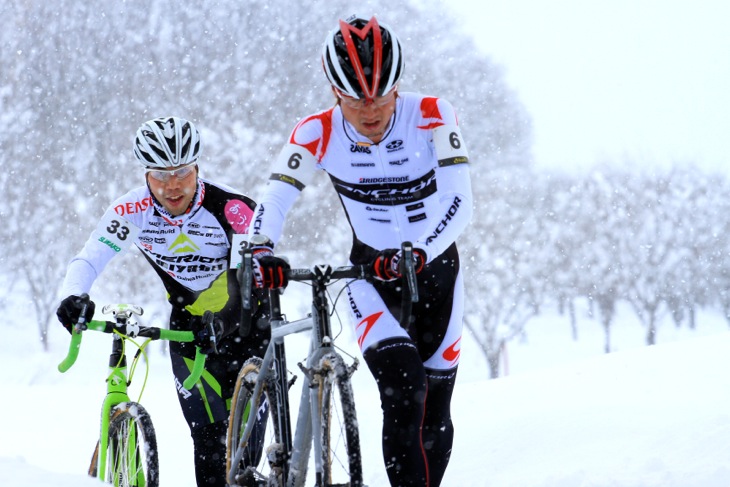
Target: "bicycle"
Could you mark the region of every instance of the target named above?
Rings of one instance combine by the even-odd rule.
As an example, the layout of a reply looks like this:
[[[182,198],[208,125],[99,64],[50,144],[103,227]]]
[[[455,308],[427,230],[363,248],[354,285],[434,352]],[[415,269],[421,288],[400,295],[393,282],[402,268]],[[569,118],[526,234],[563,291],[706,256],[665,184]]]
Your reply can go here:
[[[369,268],[363,265],[332,268],[328,265],[319,265],[309,269],[290,269],[287,276],[290,281],[308,281],[312,288],[312,312],[305,318],[289,321],[281,314],[280,297],[281,290],[269,290],[271,340],[263,358],[248,359],[240,371],[232,400],[227,439],[227,480],[231,486],[303,486],[306,478],[311,450],[314,445],[315,486],[364,486],[357,419],[351,377],[359,365],[355,357],[349,366],[335,348],[331,330],[328,285],[340,279],[366,279],[371,278]],[[311,329],[309,353],[305,363],[298,364],[303,376],[297,421],[293,437],[288,393],[296,378],[290,379],[286,364],[284,336]],[[407,242],[403,244],[402,274],[408,277],[404,292],[404,308],[401,321],[410,320],[410,304],[418,299],[412,255],[412,246]],[[241,292],[244,310],[250,309],[252,270],[251,251],[246,249],[243,253]],[[269,421],[273,437],[265,449],[265,461],[261,461],[261,447],[264,441],[262,428]],[[250,328],[250,319],[242,319],[241,334],[245,336]]]
[[[156,437],[151,418],[139,401],[132,401],[127,392],[139,359],[149,341],[159,339],[191,343],[194,339],[193,331],[178,331],[153,327],[140,326],[135,317],[143,314],[143,309],[137,305],[118,304],[104,306],[101,313],[114,315],[115,321],[85,321],[83,309],[80,320],[72,327],[72,336],[67,356],[57,367],[62,374],[72,367],[78,356],[83,331],[90,330],[112,334],[112,351],[109,358],[109,374],[106,380],[107,394],[102,404],[100,436],[92,456],[88,474],[117,486],[157,487],[159,483],[159,470]],[[188,390],[195,386],[203,373],[206,357],[198,348],[190,376],[183,382],[183,387]],[[126,356],[126,344],[129,340],[138,347],[128,372]],[[141,346],[133,341],[137,337],[148,338]]]

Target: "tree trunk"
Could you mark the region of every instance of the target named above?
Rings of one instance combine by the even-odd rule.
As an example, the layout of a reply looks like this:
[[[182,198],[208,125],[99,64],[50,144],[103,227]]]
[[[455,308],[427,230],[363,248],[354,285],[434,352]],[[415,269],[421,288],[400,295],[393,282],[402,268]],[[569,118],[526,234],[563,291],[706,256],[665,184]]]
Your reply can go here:
[[[494,379],[499,378],[499,370],[501,354],[501,347],[496,347],[492,350],[488,351],[487,356],[488,363],[489,369],[489,378]]]
[[[647,344],[651,346],[656,344],[656,313],[653,309],[649,313],[648,328],[646,340]]]
[[[578,341],[577,319],[576,316],[575,305],[573,300],[570,300],[568,305],[571,324],[572,337],[574,341]]]

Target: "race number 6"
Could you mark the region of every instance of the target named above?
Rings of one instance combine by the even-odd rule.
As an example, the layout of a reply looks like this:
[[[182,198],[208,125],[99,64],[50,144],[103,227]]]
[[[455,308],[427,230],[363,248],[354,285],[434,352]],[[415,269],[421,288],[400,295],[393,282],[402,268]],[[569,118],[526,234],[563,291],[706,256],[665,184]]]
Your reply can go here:
[[[454,149],[460,149],[461,147],[461,142],[459,136],[460,135],[455,132],[451,132],[449,136],[449,140],[451,145]]]
[[[468,153],[459,127],[454,125],[443,125],[433,129],[433,139],[437,157],[440,166],[450,165],[468,162]]]

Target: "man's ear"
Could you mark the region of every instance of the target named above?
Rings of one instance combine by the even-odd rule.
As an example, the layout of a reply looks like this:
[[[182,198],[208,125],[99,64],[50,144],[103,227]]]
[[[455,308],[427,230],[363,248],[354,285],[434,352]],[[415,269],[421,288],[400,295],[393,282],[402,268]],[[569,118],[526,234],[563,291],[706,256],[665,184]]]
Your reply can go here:
[[[336,88],[332,85],[329,87],[331,87],[332,93],[336,101],[336,104],[334,105],[338,105],[341,103],[341,99],[337,92]]]

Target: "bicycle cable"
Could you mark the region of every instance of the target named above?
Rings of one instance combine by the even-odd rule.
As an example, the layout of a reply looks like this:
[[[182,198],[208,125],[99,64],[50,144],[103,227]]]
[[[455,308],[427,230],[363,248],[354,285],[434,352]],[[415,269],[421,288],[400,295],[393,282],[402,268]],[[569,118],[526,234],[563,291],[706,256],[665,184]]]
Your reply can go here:
[[[122,360],[126,355],[126,343],[129,341],[138,348],[135,353],[130,366],[129,367],[127,386],[131,385],[132,380],[136,370],[140,355],[142,355],[146,364],[143,382],[136,402],[140,403],[143,394],[145,390],[149,375],[149,360],[145,349],[152,339],[148,339],[141,345],[128,336],[121,333],[117,329],[113,332],[122,338],[122,353],[116,367],[120,366]],[[111,378],[111,373],[107,379]]]
[[[120,333],[116,330],[112,332],[121,336],[119,337],[122,337],[122,354],[121,352],[118,362],[112,367],[117,368],[121,367],[122,362],[125,357],[126,353],[125,348],[125,339],[124,341],[125,336]],[[113,369],[106,379],[107,383],[109,381],[114,373]]]
[[[330,313],[330,318],[335,316],[339,325],[339,332],[333,337],[333,344],[336,344],[336,339],[343,333],[344,329],[341,318],[337,309],[337,304],[342,294],[349,285],[357,279],[353,279],[346,282],[344,286],[338,292],[334,299],[331,296],[328,288],[327,291],[327,295],[328,299],[332,302],[332,309]],[[351,359],[357,359],[353,355],[348,352],[340,347],[336,345],[334,345],[337,350],[346,355]],[[339,282],[339,278],[338,280],[332,282]]]
[[[333,299],[328,286],[324,289],[328,300],[332,303],[332,308],[329,314],[330,319],[331,317],[336,316],[339,327],[339,331],[332,339],[333,346],[339,351],[350,358],[350,359],[357,360],[354,356],[347,351],[336,345],[336,339],[340,337],[344,330],[343,324],[336,306],[342,294],[349,284],[357,280],[358,279],[351,279],[340,289],[334,299]],[[313,284],[302,281],[300,283],[313,288]],[[337,279],[329,282],[329,284],[335,284],[343,279]]]
[[[130,340],[138,347],[138,349],[133,359],[133,371],[130,375],[130,383],[132,374],[136,371],[136,367],[139,360],[140,354],[144,358],[145,368],[145,373],[141,389],[140,390],[137,402],[141,402],[141,398],[146,388],[147,383],[149,375],[150,365],[149,360],[146,349],[147,345],[151,342],[151,339],[147,339],[141,346],[137,344],[134,340]]]

